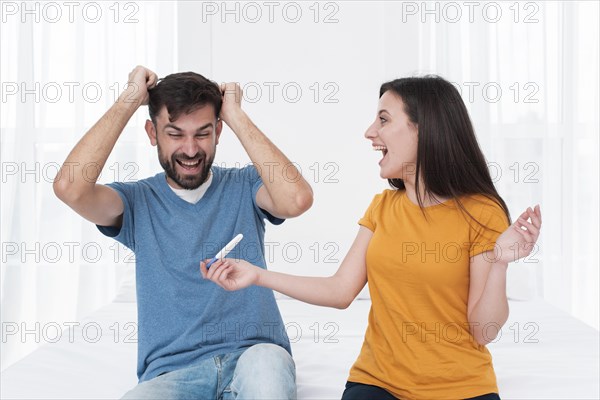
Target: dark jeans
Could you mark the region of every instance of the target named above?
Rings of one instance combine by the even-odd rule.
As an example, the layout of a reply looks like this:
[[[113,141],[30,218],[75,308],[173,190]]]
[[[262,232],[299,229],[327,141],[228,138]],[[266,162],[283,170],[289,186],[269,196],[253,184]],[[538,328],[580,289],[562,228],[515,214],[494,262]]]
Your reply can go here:
[[[345,390],[342,396],[342,400],[396,400],[396,398],[388,392],[380,387],[357,383],[348,381],[346,385]],[[499,394],[494,393],[487,394],[471,398],[464,400],[500,400]]]

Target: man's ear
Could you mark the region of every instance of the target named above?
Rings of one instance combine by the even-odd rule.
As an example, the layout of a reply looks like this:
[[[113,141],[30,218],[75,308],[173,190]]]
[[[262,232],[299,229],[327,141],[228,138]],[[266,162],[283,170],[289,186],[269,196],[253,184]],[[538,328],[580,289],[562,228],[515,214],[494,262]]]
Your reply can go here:
[[[220,135],[222,131],[222,120],[220,119],[217,120],[216,129],[216,144],[220,143],[219,142]]]
[[[145,129],[148,136],[150,140],[152,146],[156,146],[157,144],[157,139],[156,137],[157,133],[154,125],[151,120],[147,120],[145,124]]]

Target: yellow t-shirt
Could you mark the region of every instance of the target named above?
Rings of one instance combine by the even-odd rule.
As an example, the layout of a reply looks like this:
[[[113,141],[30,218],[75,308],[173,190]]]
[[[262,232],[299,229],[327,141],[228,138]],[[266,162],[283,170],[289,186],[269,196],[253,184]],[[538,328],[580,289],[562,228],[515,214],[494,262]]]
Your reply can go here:
[[[493,248],[497,238],[509,225],[501,207],[491,200],[481,195],[468,196],[460,199],[467,211],[481,223],[493,230],[483,228],[462,213],[453,200],[425,208],[427,220],[418,205],[412,203],[403,190],[386,190],[375,197],[359,224],[373,231],[366,255],[367,273],[372,304],[369,315],[368,326],[360,355],[350,371],[349,381],[382,387],[397,397],[404,399],[456,399],[473,397],[498,391],[491,356],[486,347],[478,344],[469,331],[467,314],[470,257]]]

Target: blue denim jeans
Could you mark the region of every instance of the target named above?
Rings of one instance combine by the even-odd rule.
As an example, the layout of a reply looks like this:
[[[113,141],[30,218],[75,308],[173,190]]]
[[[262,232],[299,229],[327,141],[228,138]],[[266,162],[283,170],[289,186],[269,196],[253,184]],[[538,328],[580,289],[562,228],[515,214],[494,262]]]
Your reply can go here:
[[[197,400],[201,399],[220,400],[246,399],[250,400],[261,399],[296,399],[295,366],[293,359],[286,350],[279,346],[272,344],[257,344],[247,349],[219,356],[215,356],[201,361],[194,365],[167,373],[141,383],[125,394],[122,398],[127,400],[140,399],[146,400],[155,399],[167,400],[192,399]]]

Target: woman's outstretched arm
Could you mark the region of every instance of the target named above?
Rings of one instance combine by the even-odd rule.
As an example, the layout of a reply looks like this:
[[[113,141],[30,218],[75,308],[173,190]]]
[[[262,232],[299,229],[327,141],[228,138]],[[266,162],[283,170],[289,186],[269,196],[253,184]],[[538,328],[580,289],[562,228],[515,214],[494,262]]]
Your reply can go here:
[[[210,280],[227,290],[238,290],[252,285],[256,285],[272,289],[291,297],[312,304],[342,309],[348,307],[367,282],[366,263],[366,254],[369,242],[373,234],[369,229],[361,226],[355,240],[336,273],[329,277],[310,277],[298,276],[270,271],[253,265],[243,260],[227,259],[217,261],[207,271],[204,260],[200,266],[202,277]]]

